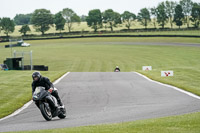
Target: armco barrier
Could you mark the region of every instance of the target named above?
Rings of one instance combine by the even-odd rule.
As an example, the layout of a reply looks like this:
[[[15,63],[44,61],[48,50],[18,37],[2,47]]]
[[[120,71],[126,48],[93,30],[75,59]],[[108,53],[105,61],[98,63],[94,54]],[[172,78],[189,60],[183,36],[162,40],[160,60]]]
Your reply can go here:
[[[84,35],[76,36],[78,35],[74,36],[62,36],[46,37],[37,37],[23,38],[23,40],[41,40],[56,39],[60,39],[75,38],[87,38],[102,37],[183,37],[196,38],[200,38],[200,35],[104,35],[100,34],[98,35]],[[8,42],[9,40],[3,40],[5,41],[0,41],[1,42],[6,42],[6,41]]]
[[[196,38],[200,38],[200,34],[199,36],[197,35],[82,35],[80,36],[73,36],[59,37],[55,37],[39,38],[24,38],[24,40],[41,40],[56,39],[60,39],[75,38],[88,38],[103,37],[187,37]]]
[[[200,34],[199,36],[197,35],[89,35],[87,36],[80,36],[78,37],[77,38],[81,38],[94,37],[189,37],[200,38]],[[62,37],[63,38],[69,38],[71,37]],[[77,37],[72,37],[70,38],[76,38]]]

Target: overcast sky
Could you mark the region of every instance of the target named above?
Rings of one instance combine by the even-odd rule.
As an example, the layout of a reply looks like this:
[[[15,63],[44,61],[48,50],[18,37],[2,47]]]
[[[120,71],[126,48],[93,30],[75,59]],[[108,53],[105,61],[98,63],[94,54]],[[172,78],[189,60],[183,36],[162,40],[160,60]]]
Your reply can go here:
[[[156,6],[161,2],[167,0],[1,0],[0,7],[0,17],[9,17],[13,19],[14,18],[16,14],[26,14],[34,12],[35,9],[39,9],[44,8],[49,10],[54,14],[60,11],[65,8],[70,8],[76,12],[79,16],[82,15],[88,15],[88,12],[93,9],[100,9],[102,13],[104,10],[108,9],[112,9],[117,12],[122,13],[125,11],[129,11],[136,14],[138,13],[140,9],[145,8],[150,8]],[[200,0],[191,0],[194,2],[200,2]],[[179,0],[173,0],[171,1],[175,1],[179,2]]]

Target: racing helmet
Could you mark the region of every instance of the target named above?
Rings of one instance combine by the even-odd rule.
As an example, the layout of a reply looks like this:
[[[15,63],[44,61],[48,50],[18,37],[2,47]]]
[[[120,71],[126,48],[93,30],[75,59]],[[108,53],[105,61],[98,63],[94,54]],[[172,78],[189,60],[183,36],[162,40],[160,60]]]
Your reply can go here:
[[[39,71],[35,71],[37,72],[33,72],[32,77],[34,81],[38,81],[41,77],[41,75]]]

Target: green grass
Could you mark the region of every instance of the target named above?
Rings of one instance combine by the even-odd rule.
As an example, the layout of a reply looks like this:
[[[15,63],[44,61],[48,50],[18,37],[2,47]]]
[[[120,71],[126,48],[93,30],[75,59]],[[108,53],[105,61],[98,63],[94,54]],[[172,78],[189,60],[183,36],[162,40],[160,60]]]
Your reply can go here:
[[[130,45],[123,43],[125,42],[160,42],[193,43],[200,44],[200,39],[194,38],[89,38],[85,39],[69,39],[34,41],[26,41],[32,45],[26,48],[18,47],[13,48],[13,50],[22,51],[33,51],[33,61],[35,65],[45,65],[49,66],[49,71],[41,73],[50,78],[52,82],[67,71],[76,72],[111,72],[116,65],[120,66],[121,70],[126,72],[135,71],[142,73],[151,78],[159,81],[173,85],[194,93],[200,96],[200,65],[199,61],[200,53],[200,47],[167,46],[158,46]],[[186,115],[152,120],[151,120],[110,125],[85,127],[69,129],[61,129],[57,131],[67,132],[68,130],[74,132],[81,132],[82,130],[86,132],[99,132],[103,131],[108,132],[123,132],[135,130],[138,132],[145,132],[152,131],[150,132],[165,130],[165,132],[186,132],[190,129],[195,132],[200,131],[198,124],[200,113]],[[1,118],[11,113],[20,107],[25,103],[31,99],[31,77],[32,71],[0,71],[0,104],[0,118]],[[2,47],[7,43],[0,43],[0,63],[2,63],[6,58],[11,56],[11,49]],[[160,76],[160,70],[174,70],[174,77],[170,77],[164,78]],[[153,71],[146,72],[141,70],[143,66],[147,65],[151,65],[153,67]],[[186,121],[190,119],[188,123],[181,122]],[[144,124],[146,125],[144,129],[142,128]],[[169,123],[178,123],[177,125]],[[137,128],[141,126],[141,130]],[[114,129],[119,127],[119,130]],[[119,44],[115,44],[116,41]]]

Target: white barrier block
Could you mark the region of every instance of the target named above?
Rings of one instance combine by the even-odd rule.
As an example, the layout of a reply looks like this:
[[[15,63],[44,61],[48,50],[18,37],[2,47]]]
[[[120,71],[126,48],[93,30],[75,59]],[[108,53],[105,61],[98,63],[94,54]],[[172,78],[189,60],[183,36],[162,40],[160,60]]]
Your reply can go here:
[[[161,76],[164,77],[173,76],[173,71],[161,71]]]
[[[147,71],[148,71],[152,70],[152,66],[143,66],[142,70]]]

